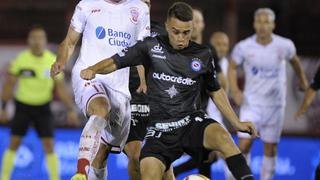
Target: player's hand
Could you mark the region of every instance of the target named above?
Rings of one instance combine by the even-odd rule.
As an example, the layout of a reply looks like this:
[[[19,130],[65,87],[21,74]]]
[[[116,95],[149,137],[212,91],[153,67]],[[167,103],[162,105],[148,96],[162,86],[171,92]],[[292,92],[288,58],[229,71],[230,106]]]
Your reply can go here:
[[[295,112],[294,119],[297,120],[301,119],[301,116],[308,110],[301,108],[303,109],[299,109],[296,113]]]
[[[93,80],[91,79],[95,78],[96,72],[95,72],[89,68],[82,70],[80,73],[81,78],[87,80]]]
[[[64,63],[57,61],[53,64],[52,63],[50,74],[52,78],[54,78],[60,73],[61,73],[65,65],[64,64]]]
[[[73,111],[69,111],[67,115],[67,124],[74,127],[78,127],[80,124],[77,113],[76,111],[72,110]]]
[[[141,93],[142,93],[146,94],[147,92],[147,87],[146,83],[140,83],[140,84],[137,90],[135,91],[140,94]]]
[[[250,134],[253,138],[259,137],[258,134],[258,133],[253,123],[249,122],[238,122],[240,123],[236,126],[238,127],[235,127],[237,131],[238,131]]]
[[[9,120],[8,115],[6,110],[0,110],[0,123],[3,124],[7,124]]]
[[[242,104],[243,100],[243,95],[242,91],[238,90],[234,91],[233,92],[232,90],[231,95],[236,104],[239,106]]]

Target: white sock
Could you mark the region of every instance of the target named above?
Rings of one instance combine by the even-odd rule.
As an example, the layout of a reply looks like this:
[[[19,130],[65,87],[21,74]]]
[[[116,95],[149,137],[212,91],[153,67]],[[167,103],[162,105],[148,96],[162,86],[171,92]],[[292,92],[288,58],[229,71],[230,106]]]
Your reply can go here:
[[[227,165],[225,164],[224,168],[225,174],[225,178],[228,180],[235,180],[235,179],[232,174]],[[251,156],[251,154],[250,153],[244,154],[243,152],[243,155],[247,162],[248,166],[250,166]]]
[[[276,155],[275,157],[271,157],[265,156],[264,155],[262,163],[261,176],[261,180],[272,180],[273,176],[275,172],[276,159]]]
[[[93,115],[89,117],[89,119],[84,128],[81,135],[79,145],[79,149],[78,160],[83,159],[87,160],[90,164],[91,164],[98,150],[100,144],[101,132],[106,126],[108,122],[104,119],[100,117]],[[78,168],[78,172],[82,172],[84,171],[82,170],[87,168],[80,165],[81,170],[80,168],[79,170]],[[79,160],[78,162],[78,167],[79,169]]]
[[[250,166],[251,162],[251,154],[250,153],[244,154],[243,152],[243,155],[247,162],[248,166]]]
[[[107,167],[101,169],[97,169],[92,166],[90,166],[88,176],[88,180],[106,180],[107,174],[108,174]]]

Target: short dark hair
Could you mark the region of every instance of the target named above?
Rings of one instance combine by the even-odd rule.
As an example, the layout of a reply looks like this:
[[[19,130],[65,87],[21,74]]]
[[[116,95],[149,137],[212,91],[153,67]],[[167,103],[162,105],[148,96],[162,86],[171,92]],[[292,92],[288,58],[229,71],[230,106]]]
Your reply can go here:
[[[180,20],[185,22],[194,20],[193,19],[193,13],[192,8],[189,4],[182,2],[176,2],[168,9],[167,18],[168,19],[174,17]]]
[[[29,33],[33,31],[38,30],[46,31],[44,27],[42,25],[38,24],[35,24],[30,27],[28,33],[29,31]]]

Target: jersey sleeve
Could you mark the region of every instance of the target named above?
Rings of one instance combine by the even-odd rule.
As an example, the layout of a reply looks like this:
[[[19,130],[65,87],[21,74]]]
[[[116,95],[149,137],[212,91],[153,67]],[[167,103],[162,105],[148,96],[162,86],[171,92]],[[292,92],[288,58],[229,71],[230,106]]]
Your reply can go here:
[[[114,61],[117,67],[117,69],[139,65],[149,66],[148,65],[148,61],[147,46],[145,41],[138,41],[134,46],[127,48],[124,49],[120,52],[111,57]]]
[[[87,18],[87,14],[85,9],[86,7],[82,1],[80,1],[77,5],[75,9],[74,13],[71,20],[71,25],[70,23],[71,28],[79,33],[82,33],[84,30],[86,24]]]
[[[233,61],[238,65],[242,64],[244,60],[244,54],[243,49],[241,45],[241,43],[238,43],[234,48],[231,54],[231,57],[232,61]]]
[[[10,63],[9,67],[8,72],[13,75],[18,76],[21,68],[20,64],[21,60],[21,55],[19,55],[15,58],[17,59],[15,59]]]
[[[293,58],[296,54],[296,48],[294,44],[290,39],[288,42],[288,44],[286,50],[286,60],[292,60]]]
[[[210,92],[219,90],[221,88],[216,75],[216,71],[213,62],[212,64],[213,59],[214,58],[210,57],[210,60],[208,64],[208,69],[205,75],[204,76],[204,82],[206,85],[207,90],[210,91]]]
[[[142,40],[146,37],[150,36],[151,27],[150,26],[150,15],[149,8],[148,8],[143,12],[139,25],[138,37],[137,40]]]
[[[219,63],[219,59],[217,55],[216,51],[214,47],[211,47],[211,51],[213,51],[211,53],[213,58],[213,62],[216,72],[217,73],[221,73],[222,71],[221,67]]]
[[[311,84],[310,87],[315,90],[319,90],[320,88],[320,67],[318,67],[318,69],[314,78],[313,79]]]

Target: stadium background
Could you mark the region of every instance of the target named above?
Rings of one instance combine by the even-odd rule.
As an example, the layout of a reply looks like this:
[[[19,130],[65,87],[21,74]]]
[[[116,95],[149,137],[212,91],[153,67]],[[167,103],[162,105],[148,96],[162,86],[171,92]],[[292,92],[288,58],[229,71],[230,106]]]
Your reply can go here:
[[[254,10],[259,7],[271,7],[277,15],[275,33],[285,36],[293,40],[296,46],[309,80],[313,77],[316,69],[320,64],[320,10],[320,1],[312,0],[301,1],[297,0],[211,0],[193,1],[185,1],[192,5],[203,10],[206,26],[204,33],[204,41],[207,41],[213,31],[224,31],[230,36],[231,45],[253,33],[252,23]],[[0,88],[5,77],[7,66],[17,53],[26,47],[25,41],[29,26],[40,24],[46,28],[50,43],[49,48],[55,52],[58,44],[64,37],[75,6],[79,0],[0,0]],[[297,79],[293,76],[292,69],[288,65],[288,91],[286,117],[284,128],[284,137],[280,144],[278,161],[275,179],[312,179],[315,166],[320,160],[320,100],[318,96],[303,119],[299,121],[294,121],[293,116],[298,104],[302,99],[303,93],[298,90]],[[77,127],[66,127],[64,123],[66,118],[63,106],[61,106],[57,96],[52,106],[57,127],[55,148],[61,160],[61,172],[64,179],[68,179],[75,170],[78,141],[81,130]],[[19,154],[16,163],[13,179],[20,179],[40,180],[47,179],[42,150],[34,131],[30,130],[23,144],[19,150]],[[126,159],[124,155],[110,157],[110,161],[112,168],[110,168],[109,179],[127,179],[126,166]],[[151,15],[152,19],[163,22],[167,8],[171,5],[173,1],[167,0],[152,0],[152,6]],[[261,142],[257,141],[254,146],[252,166],[253,172],[258,175],[262,157]],[[2,125],[0,129],[0,161],[4,150],[8,146],[9,130],[7,125]],[[212,167],[214,179],[223,179],[223,163],[221,161]],[[66,69],[66,77],[69,82],[71,62]],[[14,107],[10,105],[10,115],[14,112]],[[84,121],[83,117],[79,112],[79,117]]]

